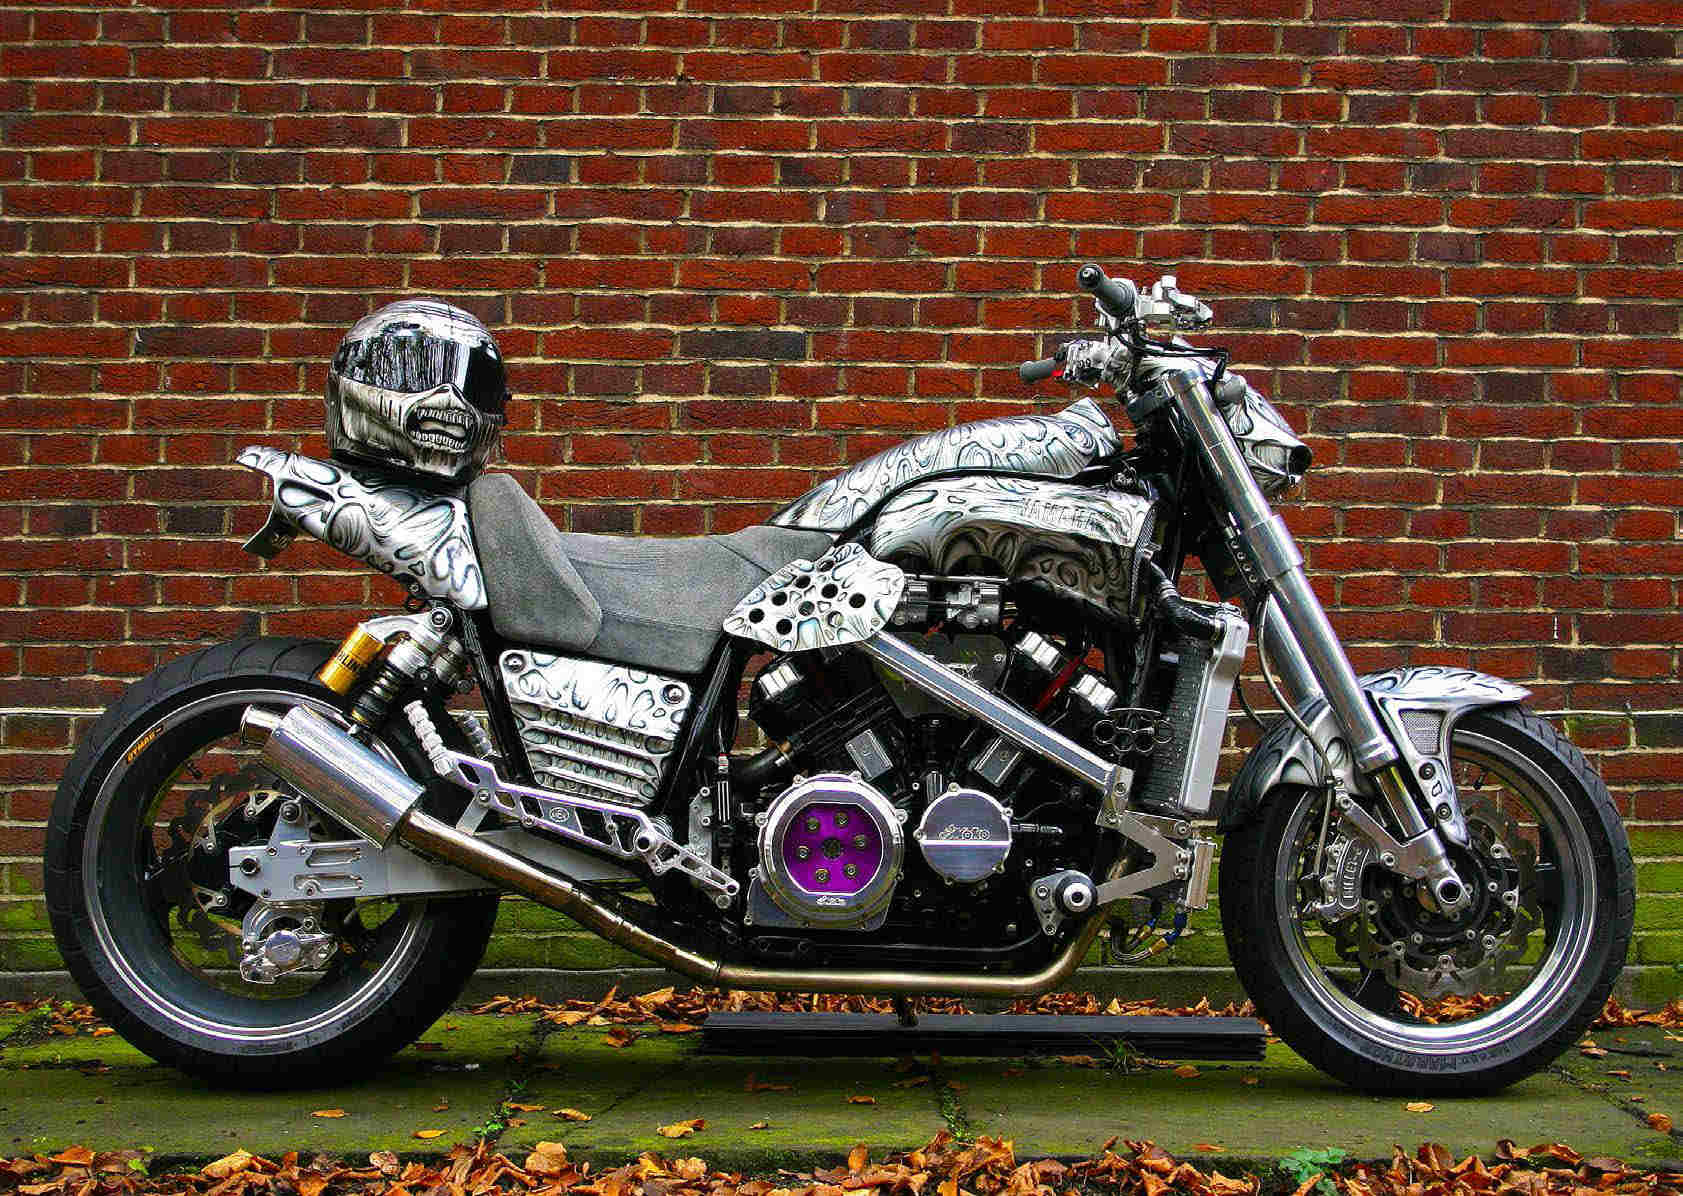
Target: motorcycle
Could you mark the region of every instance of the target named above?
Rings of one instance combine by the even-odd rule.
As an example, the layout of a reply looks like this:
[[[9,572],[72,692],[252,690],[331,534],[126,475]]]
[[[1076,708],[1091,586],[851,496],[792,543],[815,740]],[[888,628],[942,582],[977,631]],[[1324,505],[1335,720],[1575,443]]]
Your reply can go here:
[[[364,319],[335,354],[327,398],[330,460],[251,446],[237,460],[273,481],[273,511],[245,548],[268,560],[303,532],[404,583],[405,609],[365,620],[341,644],[259,637],[196,650],[135,683],[82,739],[59,789],[46,848],[47,899],[62,958],[91,1002],[129,1040],[157,1059],[227,1084],[315,1084],[365,1068],[417,1037],[459,994],[484,952],[501,893],[523,894],[622,948],[705,985],[765,990],[1020,999],[1059,985],[1102,945],[1122,962],[1158,949],[1211,901],[1218,834],[1220,922],[1237,976],[1274,1032],[1321,1070],[1363,1090],[1420,1092],[1494,1090],[1543,1068],[1583,1033],[1616,982],[1633,931],[1634,869],[1618,812],[1589,762],[1506,681],[1461,668],[1408,666],[1356,677],[1272,504],[1311,467],[1310,450],[1221,352],[1186,342],[1212,313],[1166,276],[1145,292],[1089,263],[1077,275],[1097,307],[1097,333],[1019,371],[1117,397],[1135,435],[1127,446],[1097,401],[948,428],[894,447],[826,481],[758,526],[727,535],[651,540],[561,532],[509,475],[483,471],[508,401],[494,339],[465,311],[409,300]],[[1223,794],[1215,783],[1232,703],[1251,643],[1279,710]],[[1223,601],[1195,600],[1179,584],[1193,556]],[[449,704],[477,688],[485,720]]]

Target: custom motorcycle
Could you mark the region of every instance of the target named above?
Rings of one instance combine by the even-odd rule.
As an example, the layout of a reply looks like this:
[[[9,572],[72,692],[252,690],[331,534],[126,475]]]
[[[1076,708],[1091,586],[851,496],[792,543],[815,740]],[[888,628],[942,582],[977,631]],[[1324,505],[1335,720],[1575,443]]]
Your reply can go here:
[[[427,299],[386,306],[351,330],[333,358],[326,398],[330,460],[253,446],[237,460],[273,480],[273,513],[245,547],[268,559],[304,532],[406,584],[404,611],[367,619],[339,645],[268,636],[196,650],[135,683],[83,738],[60,787],[46,850],[48,904],[63,959],[101,1015],[153,1057],[226,1083],[313,1083],[366,1066],[413,1039],[456,998],[483,955],[501,892],[522,894],[635,954],[708,986],[1009,999],[1046,991],[1101,954],[1122,963],[1160,951],[1210,899],[1220,833],[1220,921],[1237,975],[1275,1032],[1318,1067],[1362,1089],[1492,1090],[1539,1070],[1582,1033],[1617,979],[1633,929],[1633,867],[1620,819],[1600,778],[1514,684],[1461,668],[1408,666],[1357,678],[1310,585],[1295,541],[1270,505],[1310,468],[1310,451],[1220,352],[1184,341],[1211,313],[1166,276],[1144,293],[1088,264],[1077,277],[1096,302],[1099,333],[1021,367],[1021,377],[1113,392],[1134,431],[1127,445],[1097,401],[940,430],[861,461],[747,531],[681,540],[561,532],[510,475],[484,471],[509,401],[495,340],[470,314]],[[1215,782],[1236,684],[1251,643],[1280,711],[1223,794]],[[1225,602],[1194,601],[1177,584],[1193,556]],[[476,688],[484,721],[451,702]]]

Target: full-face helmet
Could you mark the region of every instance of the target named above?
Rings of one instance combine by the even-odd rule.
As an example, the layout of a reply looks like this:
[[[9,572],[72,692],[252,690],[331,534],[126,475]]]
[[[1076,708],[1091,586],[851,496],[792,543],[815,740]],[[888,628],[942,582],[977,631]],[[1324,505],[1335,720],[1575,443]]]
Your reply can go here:
[[[472,314],[435,299],[408,299],[389,304],[360,320],[339,344],[330,366],[325,395],[329,446],[334,458],[406,471],[437,483],[464,484],[484,467],[504,420],[508,395],[501,353],[488,329]]]

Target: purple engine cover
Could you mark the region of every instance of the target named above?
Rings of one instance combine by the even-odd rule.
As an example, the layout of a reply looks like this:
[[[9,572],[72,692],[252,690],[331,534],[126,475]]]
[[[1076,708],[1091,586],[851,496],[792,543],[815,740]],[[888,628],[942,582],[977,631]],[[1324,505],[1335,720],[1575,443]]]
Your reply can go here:
[[[884,849],[880,834],[870,816],[860,806],[847,802],[815,801],[807,804],[791,819],[784,834],[780,853],[785,872],[798,886],[812,893],[850,896],[863,890],[877,875],[883,865]]]

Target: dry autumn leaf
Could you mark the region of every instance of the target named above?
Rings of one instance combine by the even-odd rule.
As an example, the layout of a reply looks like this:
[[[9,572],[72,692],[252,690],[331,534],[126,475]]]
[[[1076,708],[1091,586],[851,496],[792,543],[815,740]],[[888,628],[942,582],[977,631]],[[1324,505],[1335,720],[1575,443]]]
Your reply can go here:
[[[847,1099],[847,1103],[857,1105],[874,1105],[878,1103],[874,1096],[864,1095],[850,1095]]]
[[[67,1165],[84,1166],[93,1162],[95,1155],[89,1148],[79,1145],[73,1145],[57,1154],[50,1157],[50,1161]]]
[[[766,1130],[772,1127],[770,1121],[761,1120],[753,1123],[748,1127],[749,1130],[756,1131]]]
[[[706,1122],[704,1118],[694,1118],[658,1127],[657,1131],[661,1136],[671,1139],[685,1138],[705,1128]]]
[[[636,1039],[638,1035],[622,1026],[613,1026],[603,1040],[606,1045],[617,1048],[629,1047]]]
[[[1646,1119],[1647,1124],[1652,1128],[1661,1133],[1670,1133],[1673,1127],[1672,1118],[1667,1114],[1660,1112],[1649,1113]]]
[[[254,1156],[242,1149],[207,1164],[202,1170],[202,1174],[208,1178],[219,1180],[223,1180],[247,1169],[254,1160]]]
[[[1196,1078],[1201,1074],[1199,1070],[1196,1066],[1189,1064],[1183,1064],[1175,1068],[1173,1073],[1176,1077],[1185,1079]]]
[[[562,1119],[573,1122],[589,1122],[593,1116],[575,1108],[567,1107],[555,1111],[555,1116]]]
[[[868,1161],[868,1147],[863,1143],[854,1145],[848,1156],[848,1167],[851,1172],[858,1173],[864,1169]]]
[[[1436,1107],[1433,1103],[1425,1101],[1416,1101],[1412,1102],[1408,1102],[1404,1107],[1406,1111],[1414,1113],[1424,1113],[1433,1111]]]
[[[316,1110],[311,1113],[312,1117],[324,1119],[337,1119],[346,1117],[347,1114],[345,1110],[338,1108],[323,1109]]]
[[[1058,1061],[1068,1066],[1092,1068],[1097,1066],[1097,1061],[1093,1055],[1065,1055],[1057,1056]]]
[[[1195,1150],[1208,1153],[1215,1153],[1222,1152],[1224,1149],[1221,1145],[1204,1142],[1194,1143],[1192,1148]]]
[[[511,1111],[522,1112],[532,1112],[545,1111],[547,1106],[540,1104],[532,1104],[509,1102],[505,1102],[505,1107]]]
[[[428,1140],[434,1139],[443,1135],[446,1131],[439,1129],[419,1129],[414,1132],[413,1137],[417,1139]]]

